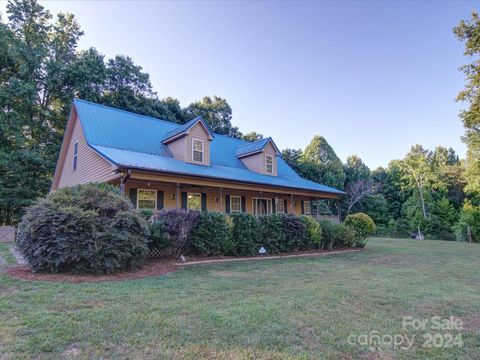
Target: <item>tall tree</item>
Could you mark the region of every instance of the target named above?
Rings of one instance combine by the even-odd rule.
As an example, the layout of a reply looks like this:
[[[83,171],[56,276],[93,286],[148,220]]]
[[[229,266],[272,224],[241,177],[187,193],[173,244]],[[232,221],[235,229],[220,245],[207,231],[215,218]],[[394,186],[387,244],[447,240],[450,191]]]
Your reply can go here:
[[[480,18],[477,12],[473,11],[469,20],[462,20],[458,26],[453,29],[454,33],[459,40],[465,43],[465,48],[464,55],[470,58],[474,58],[472,62],[461,67],[467,81],[465,89],[458,94],[457,101],[465,101],[470,104],[468,109],[461,112],[460,117],[462,120],[466,131],[465,132],[464,140],[467,145],[466,172],[465,171],[466,185],[465,190],[470,193],[480,195],[480,63],[477,58],[480,54]]]
[[[401,163],[401,167],[404,173],[403,178],[409,187],[416,190],[420,202],[421,210],[424,220],[427,220],[428,216],[425,195],[437,182],[429,159],[430,155],[429,152],[419,145],[414,145]]]
[[[185,119],[190,120],[197,116],[202,116],[204,120],[208,123],[212,131],[217,132],[217,133],[234,137],[240,137],[241,135],[237,127],[234,127],[231,122],[232,116],[232,110],[227,101],[223,98],[216,96],[212,97],[206,96],[200,101],[198,101],[191,104],[185,109]]]
[[[316,135],[305,149],[303,153],[303,162],[312,167],[314,171],[310,170],[310,178],[321,183],[338,188],[343,188],[346,178],[342,162],[338,157],[331,146],[328,143],[324,137]]]

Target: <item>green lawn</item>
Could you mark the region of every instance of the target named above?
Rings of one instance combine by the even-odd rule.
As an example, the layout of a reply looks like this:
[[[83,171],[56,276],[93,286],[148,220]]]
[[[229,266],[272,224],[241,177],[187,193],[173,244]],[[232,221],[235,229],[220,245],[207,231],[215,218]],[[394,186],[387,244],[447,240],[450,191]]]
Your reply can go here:
[[[0,359],[7,358],[56,358],[61,357],[146,359],[150,358],[209,359],[285,359],[289,358],[372,359],[480,358],[480,245],[453,242],[374,239],[369,242],[365,252],[318,257],[230,263],[189,267],[166,276],[120,282],[89,284],[74,284],[20,281],[0,273]],[[464,321],[465,330],[451,332],[462,336],[463,348],[422,348],[424,331],[402,330],[402,316],[408,315],[427,320],[435,315],[445,318],[452,315]],[[408,350],[395,349],[391,346],[370,350],[365,346],[348,344],[349,335],[369,334],[372,330],[382,334],[416,336],[413,346]],[[0,268],[12,262],[6,245],[0,245]]]

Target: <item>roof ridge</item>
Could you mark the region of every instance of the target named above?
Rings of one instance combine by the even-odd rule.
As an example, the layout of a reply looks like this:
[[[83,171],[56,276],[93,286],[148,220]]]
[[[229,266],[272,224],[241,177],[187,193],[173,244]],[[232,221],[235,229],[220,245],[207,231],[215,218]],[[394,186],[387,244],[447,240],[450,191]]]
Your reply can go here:
[[[264,138],[257,140],[249,142],[248,143],[248,140],[246,144],[243,144],[237,147],[237,148],[251,145],[257,143],[268,140],[272,140],[271,137],[266,137],[268,138]]]
[[[175,122],[150,116],[141,114],[126,110],[102,104],[97,103],[82,99],[76,98],[75,98],[73,102],[78,101],[86,103],[91,105],[100,107],[108,109],[133,115],[162,122],[174,125],[181,126],[185,124],[183,124],[175,123]]]

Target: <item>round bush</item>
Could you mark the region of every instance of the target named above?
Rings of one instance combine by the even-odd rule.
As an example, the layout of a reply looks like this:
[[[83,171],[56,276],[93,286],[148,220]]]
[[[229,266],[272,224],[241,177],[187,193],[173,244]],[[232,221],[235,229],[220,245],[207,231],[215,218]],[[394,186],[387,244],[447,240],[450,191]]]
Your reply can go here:
[[[367,241],[370,236],[375,232],[376,228],[375,224],[371,218],[366,214],[360,212],[353,214],[347,215],[344,224],[348,227],[352,229],[355,235],[357,247],[365,247]]]
[[[87,184],[59,190],[38,201],[27,209],[18,228],[17,245],[34,272],[44,271],[53,273],[62,272],[79,274],[83,273],[104,274],[130,269],[137,266],[148,251],[148,230],[146,222],[133,209],[129,200],[121,195],[115,187],[105,184]]]
[[[194,253],[204,255],[223,255],[228,244],[230,236],[230,228],[227,222],[226,217],[224,214],[216,212],[202,212],[199,216],[195,227],[192,231],[188,239],[187,244],[188,250]]]

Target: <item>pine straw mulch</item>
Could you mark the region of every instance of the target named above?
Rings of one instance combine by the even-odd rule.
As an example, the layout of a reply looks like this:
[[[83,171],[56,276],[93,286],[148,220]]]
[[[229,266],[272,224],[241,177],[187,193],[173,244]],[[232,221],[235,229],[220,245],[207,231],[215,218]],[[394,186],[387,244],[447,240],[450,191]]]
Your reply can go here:
[[[13,277],[30,281],[41,281],[64,282],[74,283],[116,281],[121,281],[155,276],[159,276],[171,273],[191,263],[191,265],[202,264],[213,264],[228,261],[262,260],[310,256],[318,256],[345,252],[360,251],[365,251],[365,249],[339,248],[332,250],[324,250],[302,251],[280,254],[271,254],[263,256],[247,257],[217,256],[206,257],[196,256],[187,256],[184,264],[175,259],[155,258],[147,259],[141,268],[123,272],[101,275],[80,275],[61,273],[56,274],[40,273],[33,273],[31,269],[28,265],[18,265],[7,268],[4,272]]]

